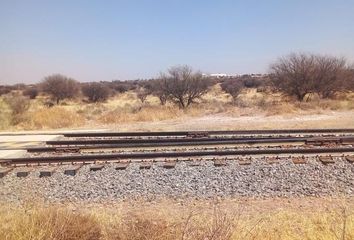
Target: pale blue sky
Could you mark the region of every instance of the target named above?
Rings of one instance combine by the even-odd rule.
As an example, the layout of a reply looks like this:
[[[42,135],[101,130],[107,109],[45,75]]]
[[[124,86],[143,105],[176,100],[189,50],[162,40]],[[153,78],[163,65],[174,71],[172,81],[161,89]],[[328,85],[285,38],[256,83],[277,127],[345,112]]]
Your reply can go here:
[[[347,57],[350,61],[354,61],[354,0],[250,0],[246,1],[208,0],[128,0],[124,1],[64,0],[29,0],[25,1],[9,0],[0,0],[0,84],[11,84],[21,82],[31,83],[40,81],[44,76],[54,73],[61,73],[82,81],[94,81],[120,79],[150,78],[156,76],[170,66],[178,64],[187,64],[206,73],[239,73],[266,72],[270,63],[280,56],[296,51],[335,55]]]

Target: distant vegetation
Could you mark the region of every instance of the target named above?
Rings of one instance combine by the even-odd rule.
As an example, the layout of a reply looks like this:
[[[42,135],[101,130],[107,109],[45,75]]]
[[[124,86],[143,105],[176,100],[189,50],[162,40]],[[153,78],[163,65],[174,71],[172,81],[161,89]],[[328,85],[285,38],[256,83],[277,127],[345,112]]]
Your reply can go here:
[[[118,80],[89,83],[81,83],[67,76],[56,74],[47,76],[37,84],[26,85],[20,84],[9,86],[0,86],[0,119],[4,119],[0,125],[2,129],[23,124],[30,128],[41,128],[47,126],[56,127],[51,123],[45,123],[45,119],[55,119],[54,114],[66,114],[69,118],[57,120],[57,127],[70,127],[81,124],[86,120],[94,119],[102,123],[115,123],[127,121],[149,121],[153,119],[161,120],[180,116],[179,111],[185,111],[195,105],[197,110],[206,109],[207,112],[219,112],[233,107],[250,108],[255,107],[269,111],[282,113],[280,104],[291,104],[295,107],[309,108],[309,105],[303,104],[314,99],[323,99],[323,102],[310,103],[325,108],[338,109],[345,106],[352,110],[353,101],[348,98],[347,103],[334,102],[330,103],[324,101],[328,99],[344,99],[354,90],[354,68],[350,66],[346,60],[342,58],[310,54],[294,53],[276,60],[271,66],[268,74],[258,75],[251,74],[234,77],[217,77],[205,76],[186,65],[181,65],[172,67],[155,79],[123,81]],[[251,99],[247,99],[246,93],[253,89],[257,91]],[[67,105],[68,101],[75,102],[71,108],[58,109],[58,107]],[[124,107],[120,104],[118,99],[123,96],[126,98]],[[105,104],[114,100],[118,101],[116,107]],[[97,105],[86,109],[84,105],[92,103]],[[157,99],[157,103],[151,104],[152,99]],[[214,94],[213,100],[207,100]],[[154,107],[153,114],[149,112]],[[53,115],[46,115],[51,111]],[[225,99],[228,95],[231,100]],[[160,105],[159,110],[156,105]],[[97,120],[95,116],[100,116]],[[77,106],[81,106],[79,110]]]

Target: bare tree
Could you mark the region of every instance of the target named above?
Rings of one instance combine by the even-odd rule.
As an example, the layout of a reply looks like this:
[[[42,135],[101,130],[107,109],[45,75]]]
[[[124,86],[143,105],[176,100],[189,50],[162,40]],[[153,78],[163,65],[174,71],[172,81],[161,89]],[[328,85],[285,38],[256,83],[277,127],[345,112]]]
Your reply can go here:
[[[354,91],[354,66],[352,67],[348,70],[346,74],[347,78],[346,78],[347,80],[345,86],[348,90]]]
[[[107,97],[108,99],[110,93],[108,87],[101,83],[97,83],[96,82],[92,83],[88,83],[83,85],[82,87],[82,91],[83,95],[87,97],[90,102],[101,102],[107,100]]]
[[[347,72],[348,72],[346,60],[343,58],[339,58],[327,56],[316,56],[317,71],[315,82],[314,91],[318,93],[321,97],[326,98],[332,97],[335,93],[339,91],[344,90],[345,82],[348,77]]]
[[[333,94],[339,91],[344,90],[348,75],[348,67],[345,59],[335,57],[310,54],[292,54],[279,60],[271,66],[271,75],[273,86],[289,95],[295,95],[300,102],[304,99],[305,95],[312,93],[318,93],[321,97],[326,98],[333,96]]]
[[[144,103],[147,97],[150,93],[149,92],[146,88],[141,87],[136,90],[136,94],[138,98],[141,102],[142,103]]]
[[[151,94],[159,98],[160,102],[161,105],[165,105],[168,99],[168,97],[167,92],[163,90],[163,81],[160,79],[155,79],[151,81],[151,86],[150,84],[151,90]]]
[[[203,95],[208,92],[209,88],[212,84],[211,80],[207,78],[203,78],[202,74],[199,72],[193,72],[192,68],[188,66],[184,65],[185,66],[176,66],[169,69],[167,73],[161,75],[160,79],[161,83],[161,89],[169,99],[178,104],[180,108],[185,108],[189,106],[193,103],[199,98]]]
[[[79,92],[80,88],[78,82],[73,79],[67,77],[59,74],[53,74],[55,75],[48,76],[41,82],[41,86],[43,91],[51,95],[54,100],[55,100],[58,105],[61,100],[68,98],[72,98],[76,96]]]
[[[290,55],[279,59],[276,63],[271,66],[271,72],[272,82],[275,87],[279,90],[289,95],[294,95],[299,101],[303,100],[306,94],[313,92],[315,84],[316,68],[316,60],[314,55],[302,54],[292,54]]]
[[[243,81],[242,81],[238,79],[228,79],[224,81],[223,81],[220,86],[221,86],[222,90],[231,95],[234,101],[235,101],[238,96],[241,92],[244,87],[245,87]]]

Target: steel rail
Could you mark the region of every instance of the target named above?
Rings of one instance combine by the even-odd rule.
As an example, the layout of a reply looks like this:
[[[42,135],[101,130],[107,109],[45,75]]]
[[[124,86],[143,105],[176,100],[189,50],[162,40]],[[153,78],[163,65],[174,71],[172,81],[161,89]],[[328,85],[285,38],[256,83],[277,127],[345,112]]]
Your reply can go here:
[[[354,129],[337,128],[339,129],[289,129],[267,130],[229,130],[207,131],[173,131],[151,132],[89,132],[83,133],[85,132],[73,133],[65,133],[61,134],[67,137],[98,137],[102,136],[102,137],[125,136],[186,136],[198,134],[213,135],[221,135],[244,134],[276,134],[299,133],[354,133]]]
[[[37,147],[25,148],[29,152],[49,152],[65,150],[69,150],[73,148],[86,149],[124,148],[128,148],[151,147],[163,147],[182,146],[186,146],[209,145],[227,145],[234,144],[232,145],[248,144],[252,144],[275,143],[285,143],[304,142],[308,139],[305,138],[298,138],[294,139],[289,139],[286,142],[285,139],[261,139],[239,140],[205,141],[197,141],[189,140],[191,141],[165,142],[139,143],[105,144],[88,144],[82,145],[76,144],[77,142],[73,144],[67,144],[70,146],[62,147]],[[61,143],[60,145],[66,145]]]
[[[321,138],[305,137],[229,137],[223,138],[219,137],[199,138],[176,138],[144,139],[96,139],[74,140],[61,140],[47,141],[46,144],[49,145],[72,145],[76,146],[80,145],[107,144],[141,144],[164,143],[184,143],[188,145],[190,143],[198,142],[199,144],[203,142],[217,142],[221,143],[229,141],[235,141],[235,143],[252,143],[287,142],[304,142],[312,139],[316,139],[318,141],[343,141],[346,139],[353,139],[353,136],[343,136],[341,137],[331,137],[327,138],[325,137]]]
[[[282,154],[313,154],[328,153],[326,154],[335,153],[343,153],[354,152],[354,147],[348,147],[344,148],[310,148],[266,149],[239,150],[223,151],[207,151],[185,152],[165,152],[143,153],[132,153],[110,154],[75,155],[39,157],[7,158],[3,160],[12,164],[49,163],[86,161],[103,160],[112,160],[135,159],[167,158],[188,157],[218,156],[224,156],[267,155],[271,154],[275,155]]]

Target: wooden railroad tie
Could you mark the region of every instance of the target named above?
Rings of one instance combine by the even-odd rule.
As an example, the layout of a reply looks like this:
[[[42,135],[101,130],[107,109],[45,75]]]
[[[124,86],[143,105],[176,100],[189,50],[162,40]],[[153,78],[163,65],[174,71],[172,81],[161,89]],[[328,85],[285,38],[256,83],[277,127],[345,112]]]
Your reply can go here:
[[[104,164],[95,164],[91,166],[90,167],[90,171],[98,171],[103,169],[104,168]]]
[[[215,167],[219,167],[226,166],[227,165],[226,160],[222,159],[217,159],[215,160],[214,161],[214,165]]]
[[[73,165],[68,168],[64,170],[64,174],[67,175],[71,176],[75,176],[78,171],[83,165],[84,164],[75,164]]]
[[[115,169],[118,170],[124,170],[129,166],[129,162],[120,162],[122,163],[118,163],[115,165]]]
[[[244,160],[239,160],[238,163],[240,165],[250,165],[252,161],[248,159]]]
[[[295,164],[305,164],[308,162],[304,159],[306,158],[300,157],[295,157],[297,158],[292,158],[292,162]]]
[[[176,161],[167,161],[163,163],[162,167],[166,169],[170,169],[175,168],[176,164]]]
[[[139,167],[141,169],[150,169],[152,166],[152,162],[142,162]]]
[[[187,165],[193,167],[201,166],[201,161],[199,160],[195,160],[193,161],[192,161]]]
[[[275,157],[269,157],[271,158],[266,158],[266,163],[269,164],[274,164],[279,163],[279,158]]]
[[[2,178],[8,174],[9,172],[13,170],[13,168],[0,168],[0,178]]]
[[[54,167],[50,167],[52,168],[47,168],[40,170],[40,174],[39,176],[40,178],[45,177],[51,177],[55,171],[57,169]]]
[[[331,164],[335,163],[335,162],[332,156],[320,156],[319,159],[323,164]]]
[[[354,156],[346,156],[346,160],[351,163],[354,163]]]
[[[22,170],[18,170],[16,173],[16,176],[19,177],[27,177],[29,174],[31,170],[29,169],[20,169]]]

